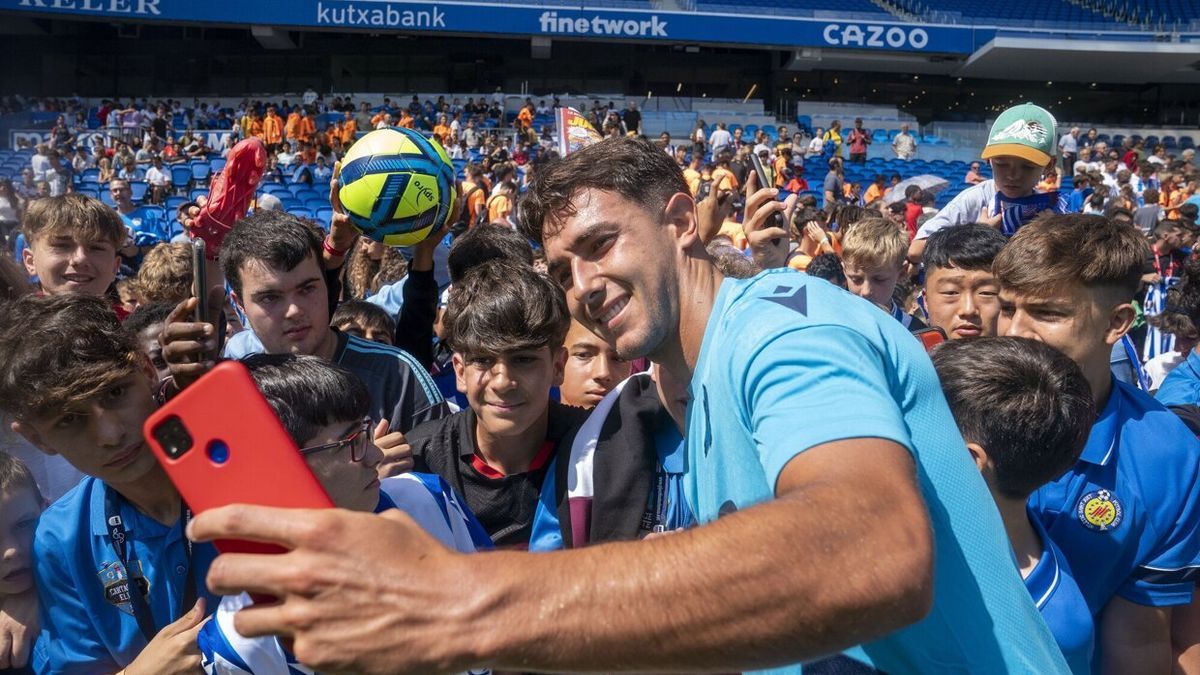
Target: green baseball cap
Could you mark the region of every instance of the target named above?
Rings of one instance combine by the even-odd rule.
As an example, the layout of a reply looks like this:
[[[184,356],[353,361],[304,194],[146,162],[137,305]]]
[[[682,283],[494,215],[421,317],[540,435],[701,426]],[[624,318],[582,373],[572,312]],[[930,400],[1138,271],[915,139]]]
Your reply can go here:
[[[1056,135],[1056,121],[1048,111],[1032,103],[1026,103],[1004,110],[993,124],[981,157],[985,159],[1001,156],[1013,156],[1025,159],[1039,166],[1046,166],[1054,160]]]

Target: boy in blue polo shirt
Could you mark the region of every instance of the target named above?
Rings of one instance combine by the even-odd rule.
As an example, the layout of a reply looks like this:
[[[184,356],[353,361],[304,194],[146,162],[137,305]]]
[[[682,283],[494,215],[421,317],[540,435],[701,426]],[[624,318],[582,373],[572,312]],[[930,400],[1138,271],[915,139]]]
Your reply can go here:
[[[1078,363],[1089,382],[1099,414],[1079,460],[1072,469],[1034,493],[1029,506],[1065,554],[1097,624],[1097,653],[1092,662],[1107,672],[1169,673],[1176,656],[1198,641],[1181,620],[1172,627],[1172,609],[1191,604],[1200,553],[1200,443],[1174,415],[1143,392],[1112,377],[1108,363],[1112,347],[1130,328],[1136,315],[1132,305],[1150,248],[1136,227],[1093,215],[1044,215],[1018,232],[995,259],[994,271],[1001,284],[1000,334],[1034,338],[1058,349]]]
[[[43,297],[26,297],[9,303],[0,317],[0,406],[16,418],[12,428],[45,453],[61,455],[86,476],[79,485],[57,500],[41,517],[34,536],[34,576],[41,608],[41,631],[34,648],[33,663],[38,672],[69,673],[116,672],[127,668],[130,673],[169,673],[194,671],[200,664],[194,637],[211,605],[204,580],[215,551],[210,544],[191,544],[184,535],[188,511],[142,438],[142,423],[158,407],[156,370],[139,348],[136,336],[124,331],[111,307],[103,298],[72,293]]]
[[[940,345],[930,354],[956,422],[973,460],[985,479],[1000,512],[1024,582],[1075,675],[1089,674],[1094,641],[1093,621],[1067,560],[1026,505],[1031,492],[1069,469],[1078,459],[1096,414],[1089,386],[1080,369],[1069,358],[1052,348],[1030,339],[988,336],[974,340],[957,340]]]

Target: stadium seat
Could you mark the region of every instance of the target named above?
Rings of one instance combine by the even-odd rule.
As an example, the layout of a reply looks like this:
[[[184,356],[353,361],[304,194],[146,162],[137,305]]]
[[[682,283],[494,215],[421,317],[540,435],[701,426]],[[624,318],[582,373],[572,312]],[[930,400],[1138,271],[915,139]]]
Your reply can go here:
[[[79,176],[82,182],[96,182],[98,183],[100,172],[98,168],[86,168]]]
[[[179,206],[189,201],[187,198],[179,196],[168,196],[165,201],[165,208],[172,216]]]
[[[189,167],[176,165],[171,167],[172,186],[178,190],[186,190],[191,184],[193,176],[191,169]]]
[[[209,163],[203,162],[192,162],[190,165],[193,177],[199,183],[207,180],[211,172]]]
[[[131,181],[129,184],[131,189],[132,195],[131,197],[133,202],[140,203],[144,200],[149,188],[148,184],[144,181]]]
[[[215,157],[209,160],[210,170],[215,173],[221,171],[224,167],[226,163],[225,158],[219,157]]]
[[[116,203],[113,199],[109,190],[101,190],[98,196],[102,203],[114,208],[116,207]]]
[[[190,191],[189,196],[191,201],[195,201],[202,196],[207,197],[208,193],[208,188],[195,188]]]
[[[1179,137],[1179,148],[1184,149],[1194,148],[1195,146],[1194,140],[1192,136],[1184,135]]]
[[[305,207],[311,209],[315,210],[326,207],[328,206],[329,202],[327,198],[315,197],[317,198],[308,198],[303,201]]]
[[[304,218],[313,219],[315,220],[315,214],[311,209],[303,207],[297,207],[291,206],[285,208],[287,212],[295,216]]]

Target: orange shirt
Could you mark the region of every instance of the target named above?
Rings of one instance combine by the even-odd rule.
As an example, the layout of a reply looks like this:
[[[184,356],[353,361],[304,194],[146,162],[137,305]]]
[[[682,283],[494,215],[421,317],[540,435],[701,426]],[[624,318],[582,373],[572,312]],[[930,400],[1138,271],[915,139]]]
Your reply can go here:
[[[730,170],[719,168],[714,170],[712,178],[714,190],[736,190],[740,188],[736,177]]]
[[[303,116],[300,121],[298,131],[300,140],[306,141],[313,137],[316,131],[315,124],[312,118],[307,116]]]
[[[283,137],[283,122],[279,116],[270,112],[263,120],[263,125],[264,139],[267,144],[276,144],[280,143]]]
[[[533,115],[527,106],[526,108],[522,108],[518,114],[518,120],[520,120],[523,128],[531,126],[533,119]]]
[[[722,224],[716,235],[728,237],[739,250],[745,250],[748,244],[748,240],[741,224],[735,221],[726,219]]]
[[[357,130],[357,123],[353,118],[345,122],[342,126],[340,139],[343,144],[348,147],[354,141]]]
[[[288,115],[284,128],[285,137],[290,140],[298,140],[299,138],[298,134],[300,126],[301,116],[298,112],[293,112]]]
[[[377,126],[380,122],[384,120],[385,116],[385,112],[381,111],[374,115],[371,119],[371,123],[372,127]]]
[[[450,138],[451,130],[449,126],[440,123],[434,127],[433,132],[434,135],[442,145],[446,145]]]
[[[469,181],[463,182],[462,193],[466,200],[466,221],[469,225],[475,223],[478,214],[481,208],[483,208],[487,198],[487,188],[485,185],[477,186]]]
[[[488,222],[505,221],[512,210],[512,202],[509,196],[505,194],[497,194],[490,198],[487,203]]]
[[[787,159],[781,155],[782,156],[777,157],[773,164],[774,174],[774,187],[781,189],[785,186],[787,180],[784,175],[788,165]]]
[[[1037,184],[1036,189],[1040,192],[1050,192],[1058,190],[1060,185],[1060,182],[1058,178],[1048,179],[1050,178],[1044,178]]]
[[[701,173],[689,167],[683,170],[683,174],[693,198],[697,195],[701,181]]]
[[[406,112],[402,114],[402,115],[398,124],[399,127],[412,129],[414,122],[413,117]]]
[[[868,188],[864,196],[864,204],[869,204],[881,198],[885,195],[887,188],[881,188],[873,182]]]
[[[259,138],[260,140],[264,139],[264,128],[262,119],[252,119],[249,135]]]

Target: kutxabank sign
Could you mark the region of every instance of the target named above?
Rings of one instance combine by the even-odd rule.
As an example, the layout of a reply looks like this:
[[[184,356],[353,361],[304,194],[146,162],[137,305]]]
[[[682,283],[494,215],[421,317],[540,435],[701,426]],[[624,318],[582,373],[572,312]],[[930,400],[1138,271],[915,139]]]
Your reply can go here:
[[[286,2],[219,0],[0,0],[0,10],[44,14],[109,17],[134,21],[235,24],[356,30],[411,32],[435,31],[456,33],[594,39],[649,40],[681,43],[748,44],[783,47],[813,47],[966,54],[995,33],[966,27],[922,25],[887,21],[848,21],[800,17],[633,10],[582,9],[528,5],[477,4],[468,2],[412,2],[392,0],[290,0]]]

